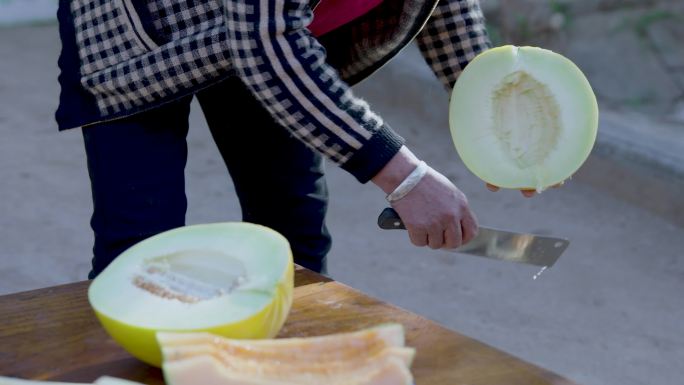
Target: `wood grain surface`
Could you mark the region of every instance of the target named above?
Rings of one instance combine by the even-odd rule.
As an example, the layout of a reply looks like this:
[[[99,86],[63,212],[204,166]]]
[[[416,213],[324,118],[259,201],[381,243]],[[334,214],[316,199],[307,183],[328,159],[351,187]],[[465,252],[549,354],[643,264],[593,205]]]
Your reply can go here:
[[[296,271],[294,305],[280,337],[309,336],[356,330],[386,322],[400,322],[406,327],[407,345],[417,348],[417,356],[412,368],[417,385],[573,385],[573,382],[441,326],[422,317],[365,295],[349,287],[299,267]],[[103,375],[115,376],[154,385],[163,383],[160,370],[137,361],[112,341],[100,326],[88,304],[86,295],[89,282],[81,282],[4,296],[0,296],[0,375],[44,380],[90,382]]]

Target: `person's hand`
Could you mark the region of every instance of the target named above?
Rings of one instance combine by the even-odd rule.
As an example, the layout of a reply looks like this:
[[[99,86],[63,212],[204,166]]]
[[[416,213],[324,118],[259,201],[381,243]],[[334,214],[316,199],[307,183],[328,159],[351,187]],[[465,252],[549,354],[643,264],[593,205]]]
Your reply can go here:
[[[408,232],[411,242],[417,246],[428,246],[433,249],[459,247],[474,238],[478,231],[477,219],[470,209],[465,195],[445,177],[429,167],[427,173],[415,187],[405,196],[392,204],[402,220]],[[373,178],[373,182],[383,189],[386,193],[390,193],[419,163],[417,159],[407,148],[403,147],[397,155]]]
[[[433,249],[459,247],[474,238],[478,231],[478,224],[476,218],[470,209],[465,195],[445,177],[436,171],[430,168],[427,173],[411,192],[393,204],[393,208],[397,211],[408,231],[412,243],[417,246],[428,246]]]
[[[522,195],[528,198],[532,197],[536,194],[536,190],[532,189],[522,189],[519,191],[523,194]],[[487,183],[486,184],[486,188],[493,192],[496,192],[500,190],[500,187]],[[561,182],[561,183],[551,186],[553,188],[557,188],[562,186],[565,182]]]

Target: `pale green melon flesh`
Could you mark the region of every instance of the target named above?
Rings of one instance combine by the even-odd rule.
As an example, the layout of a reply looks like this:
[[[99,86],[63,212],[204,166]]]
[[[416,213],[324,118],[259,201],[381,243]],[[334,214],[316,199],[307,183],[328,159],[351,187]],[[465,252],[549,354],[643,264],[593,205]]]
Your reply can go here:
[[[96,385],[143,385],[143,384],[136,382],[121,379],[107,376],[103,376],[96,380],[93,384]]]
[[[29,380],[7,377],[0,376],[0,385],[88,385],[81,383],[75,383],[59,382],[35,380]],[[98,385],[144,385],[139,383],[107,376],[103,376],[96,380],[93,384]]]
[[[176,234],[172,231],[161,235],[151,241],[134,246],[119,257],[92,283],[89,293],[90,302],[97,311],[114,320],[142,328],[166,330],[179,329],[190,330],[235,322],[253,315],[272,301],[278,284],[282,279],[290,259],[288,243],[280,236],[265,237],[261,232],[256,242],[248,227],[253,225],[236,224],[228,231],[216,225],[199,225],[185,228]]]
[[[465,165],[475,174],[486,182],[505,188],[531,188],[540,191],[547,187],[563,181],[572,175],[587,158],[595,141],[598,123],[598,109],[595,96],[586,78],[570,60],[550,51],[532,47],[504,46],[487,51],[477,57],[467,66],[454,87],[450,104],[450,127],[456,148]]]
[[[0,385],[87,385],[82,383],[75,383],[59,382],[47,381],[31,380],[0,376]]]

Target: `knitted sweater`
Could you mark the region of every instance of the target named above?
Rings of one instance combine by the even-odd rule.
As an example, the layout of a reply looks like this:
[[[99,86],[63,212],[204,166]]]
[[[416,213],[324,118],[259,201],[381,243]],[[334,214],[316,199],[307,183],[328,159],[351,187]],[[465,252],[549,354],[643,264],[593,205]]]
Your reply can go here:
[[[365,15],[316,39],[308,29],[317,1],[300,0],[69,0],[80,60],[80,86],[94,100],[96,117],[64,119],[60,129],[126,116],[185,96],[230,76],[238,76],[276,121],[295,136],[351,173],[361,182],[366,182],[379,171],[400,148],[404,141],[365,102],[354,96],[349,86],[366,77],[379,68],[415,38],[428,63],[446,86],[451,87],[462,69],[475,56],[489,47],[482,14],[477,0],[386,0]]]

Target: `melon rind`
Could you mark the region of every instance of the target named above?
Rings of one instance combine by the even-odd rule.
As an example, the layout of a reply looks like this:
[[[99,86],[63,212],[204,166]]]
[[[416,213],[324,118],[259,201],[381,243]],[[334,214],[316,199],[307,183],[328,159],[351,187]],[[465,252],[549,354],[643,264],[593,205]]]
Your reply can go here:
[[[84,383],[62,382],[47,381],[39,380],[32,380],[15,378],[0,376],[0,385],[88,385]],[[97,379],[93,384],[96,385],[144,385],[140,383],[117,378],[106,376],[104,376]]]
[[[359,331],[312,337],[301,337],[253,341],[225,339],[205,333],[158,333],[157,337],[162,348],[164,359],[163,370],[166,383],[172,385],[208,384],[263,385],[289,384],[374,385],[384,384],[401,385],[413,384],[410,369],[416,350],[405,346],[404,329],[400,324],[385,324]]]
[[[219,223],[188,226],[168,231],[150,238],[134,246],[122,254],[99,276],[92,282],[89,291],[89,301],[99,321],[110,336],[129,353],[144,362],[157,367],[161,367],[162,357],[160,349],[156,339],[156,333],[160,331],[179,332],[206,332],[230,338],[243,339],[258,339],[275,337],[284,324],[292,304],[294,284],[294,267],[292,255],[287,240],[275,231],[265,227],[253,224],[241,223]],[[115,314],[109,314],[101,309],[97,302],[97,291],[103,289],[98,287],[100,277],[104,276],[110,268],[115,269],[117,264],[125,263],[126,254],[137,250],[140,254],[140,249],[163,238],[172,237],[179,232],[215,230],[236,231],[243,231],[246,227],[251,231],[271,237],[282,238],[283,243],[287,248],[287,261],[281,276],[273,288],[273,293],[269,302],[250,316],[233,322],[194,328],[156,327],[144,327],[128,322],[124,322]]]
[[[459,156],[470,171],[485,182],[504,188],[541,190],[562,182],[573,175],[586,160],[595,142],[598,128],[598,105],[590,84],[579,68],[570,60],[555,52],[535,47],[519,47],[508,45],[488,50],[480,54],[468,64],[459,77],[452,92],[449,109],[449,121],[452,138]],[[499,148],[500,144],[492,134],[493,120],[493,93],[504,77],[518,70],[524,70],[547,87],[555,98],[560,110],[560,121],[562,129],[556,146],[550,152],[548,158],[537,167],[521,169]]]
[[[0,385],[86,385],[88,384],[80,383],[57,382],[51,381],[41,381],[37,380],[23,379],[11,377],[0,376]]]
[[[97,385],[144,385],[144,384],[137,382],[122,379],[108,376],[104,376],[99,378],[92,384]]]

